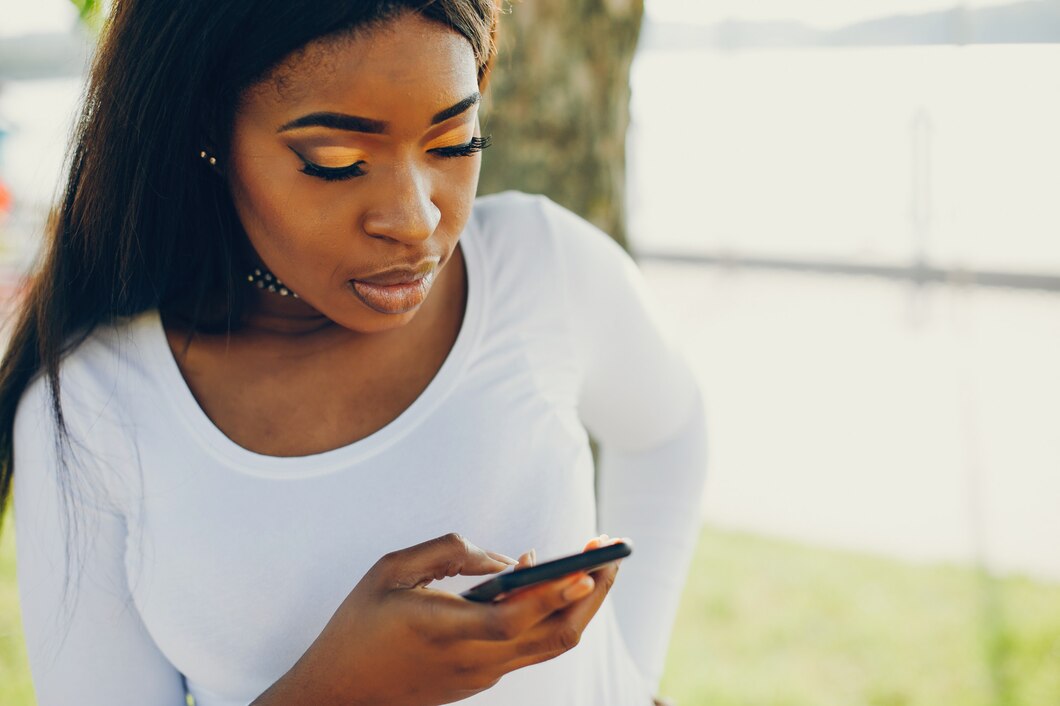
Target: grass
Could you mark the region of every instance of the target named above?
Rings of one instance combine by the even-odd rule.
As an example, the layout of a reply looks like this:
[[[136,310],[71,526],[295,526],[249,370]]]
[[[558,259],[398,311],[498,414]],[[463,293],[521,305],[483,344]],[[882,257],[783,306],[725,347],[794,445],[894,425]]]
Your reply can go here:
[[[1060,706],[1060,586],[1016,578],[995,579],[966,568],[917,565],[706,528],[703,532],[674,633],[662,691],[685,706]],[[15,583],[13,534],[9,524],[0,540],[0,705],[30,706],[34,705],[21,636]]]
[[[28,672],[28,666],[22,634],[17,588],[15,580],[15,562],[14,541],[11,512],[8,512],[0,538],[0,704],[7,706],[32,706],[35,702]]]
[[[689,706],[1060,706],[1060,586],[1016,578],[995,579],[968,568],[914,565],[898,561],[707,529],[702,535],[673,636],[662,691]]]

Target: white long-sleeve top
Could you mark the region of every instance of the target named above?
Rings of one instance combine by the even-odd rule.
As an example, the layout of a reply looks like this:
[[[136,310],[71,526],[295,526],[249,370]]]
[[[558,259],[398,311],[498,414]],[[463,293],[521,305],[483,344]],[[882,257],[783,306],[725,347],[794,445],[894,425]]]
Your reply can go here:
[[[171,353],[157,311],[99,329],[64,360],[61,375],[63,410],[71,435],[69,481],[57,482],[55,436],[46,384],[40,377],[27,389],[16,416],[14,495],[20,595],[30,663],[40,706],[182,706],[186,689],[200,706],[246,705],[284,674],[305,651],[358,580],[384,554],[455,530],[487,550],[516,555],[535,547],[540,561],[580,550],[597,533],[631,537],[636,548],[578,647],[551,661],[519,670],[462,703],[479,706],[648,706],[661,676],[667,645],[696,534],[706,458],[701,397],[687,365],[659,330],[635,265],[613,241],[592,226],[544,198],[508,193],[479,199],[461,239],[469,288],[463,326],[444,364],[419,398],[390,424],[354,444],[310,456],[281,458],[256,454],[227,439],[198,406]],[[486,577],[453,577],[431,586],[459,592]],[[595,484],[587,430],[600,442],[599,484]]]

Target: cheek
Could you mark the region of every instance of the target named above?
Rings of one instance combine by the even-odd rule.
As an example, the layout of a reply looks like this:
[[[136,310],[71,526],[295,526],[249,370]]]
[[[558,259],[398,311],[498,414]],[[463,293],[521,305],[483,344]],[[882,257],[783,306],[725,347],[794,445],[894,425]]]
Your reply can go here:
[[[442,209],[443,221],[461,226],[470,216],[477,188],[481,162],[481,156],[472,158],[454,158],[451,165],[447,165],[438,171],[434,184],[435,202]]]
[[[228,173],[229,189],[238,214],[248,237],[256,244],[264,238],[282,237],[287,230],[286,215],[293,210],[289,198],[284,197],[285,177],[283,167],[275,157],[260,154],[249,144],[250,140],[241,140],[238,136],[233,139],[231,155],[231,167]]]
[[[341,206],[333,200],[320,200],[320,189],[314,190],[312,181],[298,170],[285,155],[262,156],[234,141],[228,183],[235,207],[248,238],[260,256],[268,261],[271,256],[286,257],[298,252],[305,254],[316,246],[326,248],[321,235],[334,231],[334,220],[342,218]]]

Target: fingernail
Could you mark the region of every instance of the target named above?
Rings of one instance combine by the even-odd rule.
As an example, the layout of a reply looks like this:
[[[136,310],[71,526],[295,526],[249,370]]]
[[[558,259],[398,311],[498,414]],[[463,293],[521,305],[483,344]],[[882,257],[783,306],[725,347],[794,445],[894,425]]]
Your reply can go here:
[[[583,598],[591,593],[595,585],[593,579],[588,576],[583,576],[582,578],[566,588],[562,593],[564,600],[571,601],[577,600]]]
[[[531,566],[537,565],[537,560],[536,549],[532,548],[529,553],[529,557]]]

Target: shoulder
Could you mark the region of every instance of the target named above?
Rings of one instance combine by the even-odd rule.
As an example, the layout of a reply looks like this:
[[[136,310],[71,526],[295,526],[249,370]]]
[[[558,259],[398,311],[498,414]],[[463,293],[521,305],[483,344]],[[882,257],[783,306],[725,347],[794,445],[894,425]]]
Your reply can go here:
[[[138,387],[149,364],[145,355],[150,326],[158,320],[156,312],[148,312],[140,315],[97,326],[89,335],[71,347],[61,360],[59,370],[59,389],[64,418],[75,426],[90,425],[105,414],[116,410],[124,393]],[[41,370],[27,387],[20,402],[19,413],[32,408],[39,414],[51,407],[51,391],[46,377]]]
[[[61,469],[72,469],[80,491],[87,489],[92,492],[76,501],[109,512],[120,512],[126,503],[131,477],[120,469],[134,469],[136,453],[130,431],[136,425],[131,396],[151,393],[143,384],[140,342],[150,315],[100,326],[68,352],[60,362],[58,386],[60,408],[55,410],[50,382],[44,372],[39,372],[23,392],[14,419],[13,440],[16,475],[24,488],[59,488],[65,483]]]
[[[513,191],[506,191],[479,197],[474,203],[474,218],[479,229],[485,237],[491,239],[504,238],[510,242],[522,241],[531,246],[540,246],[544,240],[556,239],[562,245],[584,241],[599,247],[621,249],[613,239],[588,221],[545,196]]]
[[[539,269],[555,269],[555,275],[565,280],[582,278],[587,274],[606,277],[627,277],[633,264],[631,258],[614,239],[580,216],[544,196],[512,191],[477,198],[474,211],[475,236],[485,255],[497,265],[504,263],[509,270],[519,265]]]

